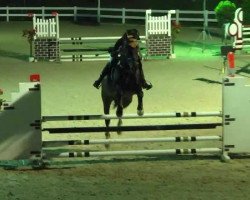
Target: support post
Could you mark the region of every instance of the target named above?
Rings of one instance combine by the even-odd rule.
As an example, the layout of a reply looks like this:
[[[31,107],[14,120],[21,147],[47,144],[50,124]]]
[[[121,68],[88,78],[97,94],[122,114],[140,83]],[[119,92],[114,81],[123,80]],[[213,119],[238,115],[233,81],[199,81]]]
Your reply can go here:
[[[101,11],[101,4],[100,0],[98,0],[97,14],[97,22],[100,23]]]
[[[10,7],[6,6],[6,21],[9,22],[9,8]]]
[[[122,24],[125,24],[126,20],[126,9],[124,8],[122,8]]]
[[[78,21],[77,20],[77,6],[74,6],[74,22]]]
[[[45,17],[45,8],[46,7],[42,6],[42,18],[44,21]]]
[[[176,23],[179,24],[179,10],[176,10]]]

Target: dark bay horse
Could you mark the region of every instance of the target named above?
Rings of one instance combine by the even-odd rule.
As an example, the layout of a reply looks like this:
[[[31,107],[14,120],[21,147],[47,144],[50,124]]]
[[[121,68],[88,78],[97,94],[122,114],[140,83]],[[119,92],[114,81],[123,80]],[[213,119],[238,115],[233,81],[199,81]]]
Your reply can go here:
[[[141,63],[136,62],[132,62],[132,64],[127,60],[129,59],[127,54],[128,49],[124,49],[120,56],[119,60],[116,66],[112,69],[112,73],[104,78],[102,82],[102,87],[101,92],[104,110],[104,114],[110,114],[110,108],[113,101],[116,110],[116,114],[118,118],[118,126],[121,126],[122,122],[121,118],[123,115],[123,109],[127,107],[132,101],[133,95],[137,95],[138,102],[137,109],[137,115],[144,115],[143,106],[143,98],[142,83],[141,79],[140,72]],[[110,123],[109,119],[105,120],[106,127],[109,127]],[[110,138],[109,130],[105,132],[106,138]],[[133,49],[133,51],[138,51],[137,49]]]

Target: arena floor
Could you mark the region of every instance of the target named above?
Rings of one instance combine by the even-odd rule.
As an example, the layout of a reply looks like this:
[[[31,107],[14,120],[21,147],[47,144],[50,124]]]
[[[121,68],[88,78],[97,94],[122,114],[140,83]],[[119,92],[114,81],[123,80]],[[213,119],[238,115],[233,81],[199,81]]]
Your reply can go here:
[[[230,163],[222,163],[217,155],[206,155],[204,156],[171,156],[107,157],[88,159],[62,160],[54,159],[54,164],[45,170],[36,171],[26,168],[10,171],[0,169],[0,200],[34,200],[54,200],[107,199],[111,200],[150,199],[208,200],[215,199],[222,200],[249,199],[250,171],[250,157],[234,157]],[[221,111],[222,87],[221,83],[224,76],[221,72],[223,60],[220,54],[220,40],[217,35],[219,31],[215,28],[211,29],[211,36],[203,43],[200,29],[183,27],[176,42],[176,59],[143,61],[143,66],[146,78],[153,84],[153,89],[144,92],[144,113],[208,111]],[[106,62],[102,61],[88,62],[44,62],[28,63],[29,46],[26,39],[22,37],[22,29],[31,28],[31,22],[1,22],[0,37],[0,88],[4,90],[3,99],[10,100],[10,93],[16,91],[18,83],[28,81],[30,74],[37,73],[41,74],[42,96],[42,115],[53,115],[102,114],[102,105],[100,90],[95,89],[92,85]],[[86,26],[74,24],[70,22],[60,22],[61,37],[97,36],[119,36],[128,28],[138,28],[142,34],[145,26],[137,25],[117,25],[103,24],[99,26]],[[151,137],[205,135],[221,135],[221,127],[210,130],[157,131],[143,132],[124,132],[120,136],[113,132],[111,138]],[[159,143],[115,145],[111,145],[110,150],[155,149],[183,148],[221,147],[221,142],[200,142],[195,144],[171,143]],[[164,119],[148,119],[124,120],[124,125],[173,124],[197,122],[221,122],[221,118],[213,117],[206,118]],[[104,138],[104,134],[70,134],[50,135],[44,132],[43,139],[83,139]],[[246,77],[248,83],[250,82],[249,67],[250,61],[248,55],[236,55],[236,69],[238,74]],[[84,121],[85,126],[101,126],[105,124],[101,121]],[[136,112],[136,100],[125,110],[126,114]],[[58,127],[72,125],[64,122],[56,122],[43,125]],[[89,147],[82,147],[80,149],[105,150],[104,145]],[[76,122],[74,126],[82,125],[83,122]],[[62,151],[66,148],[59,148],[55,151]],[[116,125],[116,120],[112,120],[112,125]]]

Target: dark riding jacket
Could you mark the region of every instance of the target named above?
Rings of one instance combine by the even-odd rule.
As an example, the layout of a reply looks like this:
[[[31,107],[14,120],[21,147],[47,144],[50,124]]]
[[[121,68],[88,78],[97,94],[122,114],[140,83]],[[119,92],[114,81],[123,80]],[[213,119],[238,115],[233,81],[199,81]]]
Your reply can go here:
[[[111,56],[114,58],[116,58],[119,53],[119,49],[124,45],[124,41],[127,41],[126,34],[124,34],[121,38],[117,40],[114,46],[114,47],[111,48]]]

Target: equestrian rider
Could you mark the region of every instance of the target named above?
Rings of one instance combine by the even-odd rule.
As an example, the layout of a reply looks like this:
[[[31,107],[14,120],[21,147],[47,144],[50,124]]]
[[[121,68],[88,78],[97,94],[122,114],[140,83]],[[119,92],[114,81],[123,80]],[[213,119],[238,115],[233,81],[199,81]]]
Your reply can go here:
[[[141,55],[139,55],[139,49],[138,40],[140,40],[139,34],[137,30],[135,29],[131,29],[126,31],[123,36],[119,39],[118,39],[113,48],[110,48],[111,60],[112,61],[108,62],[102,71],[98,79],[94,82],[93,86],[99,89],[101,82],[105,76],[111,73],[113,67],[117,67],[116,66],[119,60],[118,55],[120,50],[124,44],[124,40],[125,42],[126,40],[128,47],[132,49],[130,62],[134,62],[138,64],[139,64],[139,68],[140,72],[142,87],[143,88],[148,90],[152,88],[152,84],[148,84],[145,79],[142,67],[141,59]],[[130,64],[134,64],[132,63],[127,63]]]

